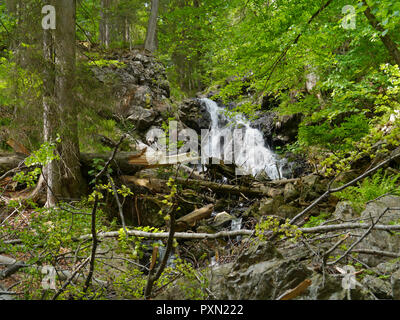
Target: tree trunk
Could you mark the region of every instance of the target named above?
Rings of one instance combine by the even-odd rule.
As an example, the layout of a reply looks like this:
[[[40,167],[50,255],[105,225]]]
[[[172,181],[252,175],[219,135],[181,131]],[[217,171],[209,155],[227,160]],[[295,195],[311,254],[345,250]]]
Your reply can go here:
[[[74,97],[75,67],[76,52],[75,29],[76,0],[59,0],[56,2],[57,24],[55,41],[56,57],[56,66],[55,89],[57,108],[57,114],[59,121],[56,127],[61,138],[61,143],[58,151],[60,155],[59,168],[59,172],[55,173],[54,192],[58,199],[64,199],[79,198],[84,188],[83,181],[81,174],[79,156],[80,158],[78,131],[78,123],[77,110]]]
[[[54,60],[55,56],[54,47],[54,38],[53,31],[49,29],[50,30],[44,30],[43,37],[43,51],[45,67],[43,74],[43,107],[44,111],[43,118],[43,130],[44,142],[49,143],[54,142],[55,138],[55,134],[54,129],[59,127],[55,99],[55,94],[54,90],[55,82],[55,71]],[[56,198],[52,191],[60,189],[61,188],[55,184],[61,182],[55,178],[58,171],[58,163],[55,161],[51,161],[47,166],[43,168],[43,174],[44,178],[47,183],[47,207],[53,207],[56,203]]]
[[[159,0],[152,0],[152,5],[151,12],[148,24],[147,35],[146,33],[145,49],[153,53],[157,50],[157,24],[158,16],[159,4]]]
[[[125,26],[124,31],[124,42],[129,45],[129,49],[131,50],[132,48],[131,39],[130,35],[131,29],[130,23],[128,19],[129,18],[125,18],[124,25]]]
[[[383,43],[389,52],[396,64],[400,66],[400,52],[395,42],[390,38],[388,34],[384,35],[386,36],[379,35]],[[379,23],[377,19],[372,12],[370,7],[368,5],[364,13],[369,22],[373,28],[380,32],[384,32],[385,30]]]
[[[110,166],[115,173],[121,173],[127,175],[133,175],[142,169],[150,167],[155,167],[158,165],[150,165],[146,164],[146,156],[144,155],[141,156],[142,152],[118,152]],[[14,169],[18,167],[18,165],[24,161],[26,157],[26,155],[19,153],[12,154],[8,153],[2,153],[0,156],[0,176],[5,174],[6,172]],[[105,163],[110,157],[111,153],[94,154],[80,153],[80,166],[82,170],[82,174],[87,175],[89,170],[92,170],[93,160],[96,159],[102,159]],[[131,164],[130,162],[132,158],[137,159],[142,158],[142,163],[135,164]]]
[[[101,15],[99,26],[100,44],[106,47],[107,48],[109,48],[110,42],[110,30],[109,11],[112,0],[102,0],[101,3],[101,11],[100,15]]]

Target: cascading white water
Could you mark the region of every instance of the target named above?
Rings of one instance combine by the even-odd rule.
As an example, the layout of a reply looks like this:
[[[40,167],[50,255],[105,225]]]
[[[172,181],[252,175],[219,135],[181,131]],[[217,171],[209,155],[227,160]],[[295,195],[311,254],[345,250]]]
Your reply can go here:
[[[274,152],[267,147],[262,134],[258,129],[252,128],[250,123],[243,115],[239,114],[232,118],[227,117],[223,108],[219,107],[217,103],[204,97],[203,101],[211,118],[211,131],[210,133],[211,139],[207,138],[205,142],[205,146],[202,151],[206,153],[204,157],[221,159],[221,154],[226,155],[232,153],[231,160],[245,172],[256,176],[264,171],[271,179],[275,180],[282,177],[282,168],[285,164],[285,160],[280,160]],[[231,133],[235,129],[242,129],[241,141],[235,141],[238,137]],[[221,147],[221,141],[223,137],[229,137],[230,141],[224,141]],[[225,123],[232,123],[231,128]],[[230,130],[231,134],[226,135]]]

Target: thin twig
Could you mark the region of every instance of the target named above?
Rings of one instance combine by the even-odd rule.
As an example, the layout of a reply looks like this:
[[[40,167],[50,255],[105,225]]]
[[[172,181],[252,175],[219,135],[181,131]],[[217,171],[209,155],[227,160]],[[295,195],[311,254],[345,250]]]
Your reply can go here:
[[[333,265],[340,261],[345,257],[352,251],[354,247],[363,241],[369,234],[373,229],[375,226],[384,215],[387,211],[391,210],[390,208],[386,208],[379,216],[375,222],[372,219],[372,223],[369,229],[364,233],[362,237],[361,237],[351,245],[347,251],[340,257],[334,261],[327,264],[329,265]]]
[[[355,184],[366,177],[372,174],[393,160],[400,157],[400,153],[393,155],[383,162],[375,167],[365,172],[365,173],[354,179],[348,183],[340,187],[333,189],[329,187],[327,191],[317,199],[309,206],[293,218],[290,222],[290,224],[293,224],[307,213],[323,200],[333,193],[336,193],[341,191]]]

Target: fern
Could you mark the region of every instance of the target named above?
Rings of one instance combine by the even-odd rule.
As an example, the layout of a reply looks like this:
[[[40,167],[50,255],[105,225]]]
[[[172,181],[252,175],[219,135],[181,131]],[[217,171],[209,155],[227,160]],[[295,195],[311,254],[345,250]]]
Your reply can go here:
[[[338,193],[338,197],[342,200],[346,200],[350,202],[355,210],[359,213],[365,208],[365,204],[369,201],[373,200],[383,195],[388,194],[400,195],[400,190],[398,185],[398,181],[400,178],[400,174],[394,175],[388,175],[380,170],[374,175],[365,179],[355,187],[350,187],[343,191]]]

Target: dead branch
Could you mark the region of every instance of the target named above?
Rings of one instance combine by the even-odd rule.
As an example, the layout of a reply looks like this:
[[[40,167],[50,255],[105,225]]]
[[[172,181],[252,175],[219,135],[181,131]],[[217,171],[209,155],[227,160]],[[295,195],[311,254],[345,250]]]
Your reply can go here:
[[[376,250],[368,249],[353,249],[352,251],[355,253],[368,254],[373,255],[384,256],[392,258],[399,258],[400,256],[400,254],[392,252]]]
[[[79,266],[72,274],[69,278],[63,285],[56,293],[53,297],[52,300],[56,300],[58,296],[62,293],[63,293],[67,286],[71,283],[73,279],[84,266],[91,260],[91,256],[90,256],[84,260]]]
[[[107,172],[108,168],[114,160],[115,157],[120,146],[126,137],[125,133],[120,139],[113,151],[112,154],[101,171],[96,175],[94,180],[95,190],[95,199],[93,207],[91,216],[92,246],[92,250],[90,260],[90,264],[89,273],[86,280],[83,292],[86,292],[89,287],[90,286],[94,271],[94,267],[96,254],[97,245],[98,243],[96,227],[96,215],[98,204],[99,199],[98,192],[99,194],[98,186],[98,182],[101,177]]]
[[[323,200],[332,194],[335,193],[342,191],[347,188],[355,184],[361,180],[376,172],[378,170],[393,160],[398,158],[400,157],[400,153],[395,154],[397,153],[393,152],[391,156],[380,164],[369,170],[364,173],[358,177],[354,179],[348,183],[340,187],[331,190],[330,185],[327,191],[317,199],[309,206],[293,218],[290,222],[290,224],[294,224],[298,219],[302,217],[312,209]]]
[[[363,235],[348,248],[344,254],[334,261],[327,264],[329,265],[333,265],[340,261],[350,253],[355,247],[357,245],[363,241],[373,229],[376,224],[377,224],[387,211],[392,210],[391,208],[386,208],[379,216],[376,221],[375,220],[374,222],[372,218],[372,223],[370,227]]]

